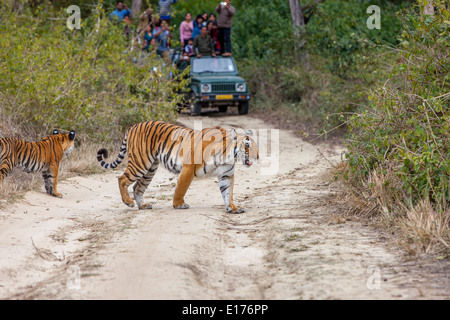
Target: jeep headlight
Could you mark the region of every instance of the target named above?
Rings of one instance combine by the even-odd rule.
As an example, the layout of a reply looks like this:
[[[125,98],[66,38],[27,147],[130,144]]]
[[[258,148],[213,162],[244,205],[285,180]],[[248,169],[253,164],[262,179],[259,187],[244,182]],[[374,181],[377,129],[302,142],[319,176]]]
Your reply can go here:
[[[244,92],[246,91],[246,87],[245,83],[237,83],[236,86],[236,91],[239,92]]]
[[[204,93],[210,93],[211,91],[211,85],[209,84],[202,84],[201,87],[201,92]]]

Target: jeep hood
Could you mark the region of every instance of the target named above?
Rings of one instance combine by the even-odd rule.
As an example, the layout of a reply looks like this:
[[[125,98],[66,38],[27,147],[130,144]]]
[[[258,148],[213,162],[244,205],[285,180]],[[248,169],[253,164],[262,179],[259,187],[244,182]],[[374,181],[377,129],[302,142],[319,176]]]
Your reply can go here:
[[[220,83],[229,82],[231,83],[246,82],[243,78],[239,76],[235,76],[211,75],[192,75],[191,80],[191,81],[195,82],[206,83]]]

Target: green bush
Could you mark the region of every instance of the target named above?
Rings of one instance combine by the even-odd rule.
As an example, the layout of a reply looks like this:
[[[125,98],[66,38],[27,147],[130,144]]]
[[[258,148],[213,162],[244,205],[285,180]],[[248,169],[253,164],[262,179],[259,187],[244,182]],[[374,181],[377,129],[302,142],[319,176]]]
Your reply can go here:
[[[351,169],[358,181],[365,181],[368,176],[374,172],[381,176],[390,176],[384,182],[386,187],[392,186],[392,193],[400,195],[400,200],[408,204],[414,204],[423,199],[429,200],[440,210],[446,207],[450,200],[449,188],[450,176],[450,45],[450,12],[445,7],[443,2],[435,1],[437,13],[433,16],[418,15],[413,11],[409,12],[407,25],[412,24],[412,28],[405,29],[401,37],[402,45],[394,51],[395,61],[389,70],[390,74],[384,85],[373,89],[369,95],[370,104],[368,108],[350,120],[350,132],[347,146],[349,150],[346,155]]]
[[[123,25],[109,22],[109,12],[105,13],[100,2],[91,15],[82,21],[80,30],[71,30],[65,25],[68,14],[64,11],[55,12],[50,5],[44,5],[34,8],[26,8],[19,12],[13,12],[7,2],[1,7],[0,36],[0,104],[4,117],[8,117],[25,128],[34,128],[41,132],[49,132],[52,128],[73,129],[93,139],[120,139],[125,129],[136,122],[153,119],[172,121],[176,119],[176,106],[181,97],[175,93],[186,85],[185,81],[177,81],[178,76],[170,76],[177,72],[170,66],[164,66],[161,60],[154,54],[145,57],[139,48],[132,48],[123,34]]]
[[[346,76],[349,70],[353,70],[359,67],[357,59],[358,55],[373,49],[367,47],[369,43],[377,45],[394,45],[398,44],[398,39],[403,27],[402,22],[396,15],[401,9],[409,6],[415,1],[407,0],[394,1],[382,0],[363,1],[359,0],[335,0],[333,1],[325,1],[317,7],[317,13],[312,17],[307,26],[306,32],[307,42],[311,51],[324,57],[329,59],[328,67],[333,73],[337,73],[341,76]],[[367,26],[367,20],[370,15],[366,11],[370,5],[376,5],[380,7],[381,29],[369,29]]]
[[[239,59],[248,58],[256,60],[261,60],[262,65],[266,60],[277,57],[277,59],[292,56],[295,44],[293,40],[293,31],[288,1],[276,0],[263,2],[255,0],[242,1],[236,0],[235,4],[238,8],[233,21],[232,37],[233,49],[233,54]]]

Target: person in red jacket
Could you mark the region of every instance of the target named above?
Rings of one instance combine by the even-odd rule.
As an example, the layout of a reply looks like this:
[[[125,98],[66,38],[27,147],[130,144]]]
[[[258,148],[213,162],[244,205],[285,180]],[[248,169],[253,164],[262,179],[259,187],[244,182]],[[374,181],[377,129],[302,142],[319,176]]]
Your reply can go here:
[[[216,24],[212,21],[208,21],[207,26],[209,35],[211,36],[215,50],[216,54],[221,54],[220,47],[219,39],[218,34],[218,28]]]

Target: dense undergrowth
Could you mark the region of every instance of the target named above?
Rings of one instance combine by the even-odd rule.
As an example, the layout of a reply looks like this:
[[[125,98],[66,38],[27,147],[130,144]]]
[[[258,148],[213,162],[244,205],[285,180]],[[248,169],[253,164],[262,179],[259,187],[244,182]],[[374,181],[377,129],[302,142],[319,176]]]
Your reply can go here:
[[[65,23],[69,15],[62,9],[57,8],[44,1],[4,1],[0,2],[0,137],[15,137],[30,141],[37,141],[50,134],[54,128],[62,132],[73,129],[77,132],[76,145],[77,152],[63,160],[61,179],[75,175],[101,172],[95,156],[100,146],[116,150],[118,141],[122,140],[125,132],[130,126],[141,121],[154,120],[177,121],[177,107],[180,97],[177,93],[187,84],[172,66],[166,66],[154,53],[146,54],[134,47],[123,33],[123,24],[112,23],[109,18],[110,4],[105,5],[100,1],[88,7],[79,4],[89,15],[82,15],[81,29],[70,30]],[[0,200],[13,201],[35,186],[42,186],[41,174],[37,173],[29,175],[18,169],[0,185]]]
[[[388,69],[388,75],[384,83],[368,91],[369,106],[350,118],[346,157],[348,161],[348,168],[341,171],[356,192],[364,194],[363,205],[373,208],[383,216],[386,221],[402,230],[405,244],[414,252],[436,252],[447,256],[450,252],[450,53],[450,11],[443,1],[435,1],[435,15],[419,15],[414,9],[404,16],[408,21],[401,37],[402,45],[391,49],[393,63]]]
[[[14,11],[12,1],[7,1],[0,8],[2,18],[0,22],[0,102],[3,118],[19,125],[23,134],[37,138],[55,128],[66,130],[75,129],[81,135],[92,141],[109,141],[121,139],[125,130],[134,123],[151,119],[174,121],[177,115],[176,105],[181,99],[176,93],[186,83],[170,75],[175,72],[173,67],[163,65],[162,61],[153,54],[145,56],[138,50],[133,50],[123,32],[123,25],[116,25],[108,19],[110,13],[105,13],[101,3],[92,9],[92,13],[86,19],[82,19],[80,30],[75,29],[71,30],[66,26],[67,13],[62,10],[56,11],[52,6],[42,5],[30,8],[26,6]]]

